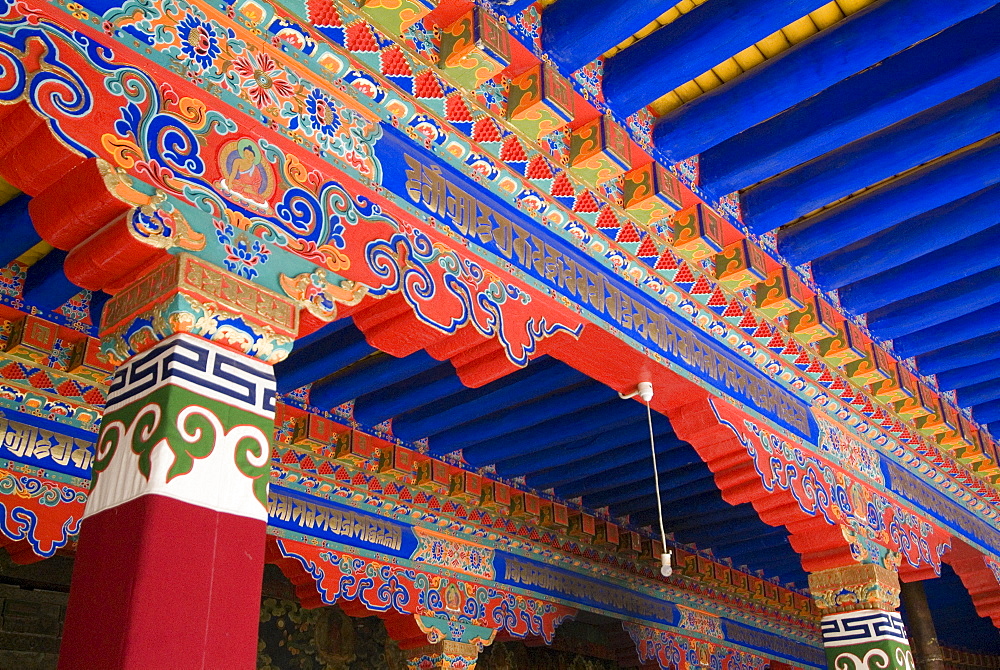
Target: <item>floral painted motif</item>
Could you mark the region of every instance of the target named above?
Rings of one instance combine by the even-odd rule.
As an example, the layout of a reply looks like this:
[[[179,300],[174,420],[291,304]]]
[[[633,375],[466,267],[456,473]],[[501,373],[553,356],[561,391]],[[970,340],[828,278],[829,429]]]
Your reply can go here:
[[[180,41],[181,51],[202,70],[206,70],[212,67],[221,53],[220,40],[221,30],[211,22],[207,21],[203,13],[192,7],[177,25],[177,31]]]
[[[232,70],[242,78],[241,87],[253,104],[261,110],[278,105],[281,99],[293,97],[295,89],[287,77],[284,69],[280,68],[273,58],[268,53],[243,54],[232,61]]]
[[[228,270],[248,279],[252,279],[258,275],[257,265],[265,265],[270,255],[270,251],[260,239],[253,238],[244,231],[235,230],[231,223],[224,222],[217,219],[214,222],[218,239],[223,246],[227,255],[223,262]]]

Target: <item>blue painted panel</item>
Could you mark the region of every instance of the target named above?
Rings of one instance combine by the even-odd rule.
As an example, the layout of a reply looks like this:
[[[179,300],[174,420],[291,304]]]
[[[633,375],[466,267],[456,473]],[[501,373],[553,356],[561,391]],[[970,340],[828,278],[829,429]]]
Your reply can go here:
[[[884,339],[889,339],[917,331],[961,316],[975,310],[1000,302],[1000,268],[993,268],[906,299],[901,300],[868,313],[868,326],[874,336]]]
[[[4,408],[0,413],[0,458],[6,459],[81,478],[90,481],[94,446],[97,435],[80,429],[43,418]]]
[[[1000,81],[994,81],[783,173],[742,193],[740,202],[744,223],[755,233],[767,232],[869,186],[979,141],[1000,130]]]
[[[36,233],[28,211],[28,205],[31,199],[28,195],[21,194],[0,206],[0,224],[3,230],[3,245],[0,249],[0,266],[5,266],[35,245],[41,241],[40,236]]]
[[[961,367],[939,372],[936,377],[940,391],[948,391],[978,384],[1000,378],[1000,351],[997,351],[996,356],[993,360],[984,361],[967,367]]]
[[[66,276],[63,270],[63,264],[68,252],[54,249],[29,268],[24,284],[23,293],[23,299],[28,304],[52,312],[56,311],[76,294],[80,293],[81,289],[70,281]]]
[[[637,403],[623,403],[619,399],[609,403],[582,410],[529,428],[506,433],[497,438],[478,442],[464,449],[463,454],[466,461],[475,467],[480,467],[520,456],[531,454],[543,448],[565,444],[580,439],[614,431],[645,417],[645,409]],[[435,440],[431,440],[429,445],[432,452],[439,453]]]
[[[957,400],[959,405],[963,407],[969,407],[991,401],[1000,399],[1000,379],[993,379],[993,380],[961,387],[957,391]]]
[[[727,639],[764,652],[801,657],[811,664],[824,668],[825,660],[825,655],[822,650],[791,640],[784,636],[764,632],[724,619],[724,628]]]
[[[407,380],[359,397],[355,402],[354,418],[363,425],[374,426],[384,421],[423,406],[436,403],[466,388],[461,382],[450,363],[444,363],[418,378]]]
[[[441,364],[424,351],[418,351],[403,358],[396,358],[381,352],[369,356],[337,374],[313,385],[310,390],[310,404],[316,407],[329,409],[381,388],[412,377]]]
[[[639,614],[643,618],[674,625],[676,617],[676,608],[671,604],[624,588],[620,585],[596,579],[585,575],[521,556],[497,550],[494,557],[496,580],[499,584],[525,589],[556,598],[575,602],[622,614]]]
[[[489,0],[490,6],[499,14],[503,16],[510,17],[517,15],[535,3],[538,0]]]
[[[397,520],[393,520],[324,498],[320,498],[272,484],[269,488],[268,525],[347,545],[404,558],[409,558],[417,547],[417,541],[411,525]]]
[[[329,375],[375,351],[365,340],[361,332],[352,325],[344,327],[300,350],[294,350],[288,358],[274,366],[278,392],[286,393]]]
[[[542,45],[547,54],[562,72],[567,75],[579,69],[646,26],[674,5],[675,0],[647,0],[635,3],[622,3],[615,0],[561,0],[542,11]]]
[[[993,186],[910,219],[815,260],[812,265],[813,276],[817,283],[826,290],[836,289],[925,255],[995,225],[1000,219],[997,214],[1000,209],[1000,186]]]
[[[943,248],[932,254],[923,256],[891,269],[839,289],[841,305],[851,313],[863,314],[901,299],[907,298],[1000,265],[1000,226],[993,226],[985,231]]]
[[[991,361],[1000,357],[1000,332],[998,332],[968,341],[942,348],[917,357],[916,360],[918,367],[923,374],[934,374],[953,369],[974,365],[984,361]]]
[[[902,120],[992,80],[1000,70],[1000,31],[996,30],[1000,8],[995,8],[966,20],[883,61],[878,67],[865,70],[832,86],[781,114],[743,132],[702,153],[699,158],[699,185],[710,197],[716,198],[747,187]]]
[[[96,291],[91,294],[89,306],[89,312],[91,323],[97,326],[101,323],[101,318],[103,313],[103,309],[111,296],[103,291]]]
[[[558,365],[534,374],[525,375],[520,381],[491,390],[488,385],[484,390],[489,390],[464,403],[423,413],[420,417],[399,417],[393,424],[394,435],[404,439],[413,440],[436,435],[451,428],[473,421],[502,410],[511,410],[521,403],[536,399],[569,386],[584,382],[589,378],[568,366]],[[611,396],[605,393],[601,399],[605,400]],[[520,415],[519,411],[511,413]]]
[[[779,250],[790,263],[798,265],[830,253],[903,221],[942,206],[1000,182],[1000,137],[980,146],[906,175],[882,187],[863,193],[797,224],[778,231]],[[985,225],[996,223],[994,218]]]
[[[836,83],[938,32],[991,7],[994,3],[989,0],[952,0],[945,5],[936,0],[895,0],[874,4],[759,66],[745,75],[698,98],[664,117],[654,130],[657,154],[667,163],[673,163],[702,152],[716,144],[774,116]]]
[[[757,409],[764,416],[800,436],[811,440],[817,429],[807,404],[665,308],[636,285],[613,273],[570,242],[505,203],[441,159],[416,146],[397,129],[383,123],[384,134],[377,147],[378,156],[384,167],[383,186],[438,219],[443,225],[470,242],[470,247],[507,262],[558,295],[584,307],[596,320],[618,330],[698,378],[722,395]],[[474,198],[472,216],[460,215],[453,206],[449,212],[447,201],[460,197]],[[425,180],[440,180],[442,199],[426,202],[422,185]]]
[[[611,108],[622,118],[629,116],[668,92],[704,73],[730,57],[823,5],[822,0],[772,0],[765,4],[752,0],[713,0],[700,5],[610,58],[604,63],[603,93]],[[665,1],[649,8],[656,10],[646,22],[594,52],[595,56],[619,43],[675,4]],[[607,23],[616,23],[621,13],[636,5],[644,7],[653,3],[616,3]],[[579,4],[595,3],[591,0],[576,0]]]

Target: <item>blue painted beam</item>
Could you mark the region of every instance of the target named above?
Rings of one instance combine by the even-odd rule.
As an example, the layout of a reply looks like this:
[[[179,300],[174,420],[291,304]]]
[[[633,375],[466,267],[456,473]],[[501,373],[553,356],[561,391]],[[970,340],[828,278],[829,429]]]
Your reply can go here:
[[[557,447],[549,454],[544,451],[538,453],[542,461],[548,461],[549,456],[560,464],[546,468],[539,468],[535,462],[526,458],[523,463],[515,463],[518,459],[512,459],[503,463],[503,474],[514,472],[513,467],[532,467],[537,469],[527,471],[526,481],[528,486],[540,490],[555,487],[560,487],[585,480],[595,480],[606,474],[622,471],[631,472],[652,463],[648,453],[648,440],[630,440],[634,427],[629,427],[610,438],[600,438],[606,449],[597,453],[609,455],[575,461],[570,465],[562,464],[560,457],[566,447]],[[659,439],[673,439],[672,432],[658,436],[658,454],[665,450],[659,446]],[[673,463],[674,458],[659,464],[661,468],[668,467]],[[587,440],[580,443],[581,447],[591,441]],[[627,432],[631,435],[618,436]],[[574,497],[575,494],[562,497]]]
[[[695,8],[613,56],[605,62],[602,90],[611,108],[622,118],[629,116],[668,92],[701,75],[725,60],[823,5],[822,0],[774,0],[765,4],[751,0],[713,0]],[[619,13],[636,4],[654,10],[649,20],[594,53],[595,57],[635,33],[673,5],[670,1],[654,4],[647,1],[639,3],[616,3],[614,12],[609,15],[617,22]],[[589,0],[577,0],[584,5]]]
[[[757,538],[750,540],[746,539],[733,541],[726,538],[711,547],[715,551],[726,556],[731,551],[743,556],[750,554],[770,553],[774,551],[780,551],[786,548],[790,549],[787,530],[782,529],[772,532],[759,534]],[[725,538],[725,534],[720,537]]]
[[[300,350],[294,350],[288,358],[274,366],[278,392],[286,393],[327,376],[377,351],[366,342],[362,333],[349,322],[339,329],[323,338]]]
[[[574,475],[578,465],[594,460],[604,461],[606,469],[618,465],[617,454],[621,448],[620,441],[625,437],[615,434],[608,437],[602,435],[574,443],[537,451],[522,457],[497,461],[497,472],[503,476],[515,476],[560,467],[566,470],[568,475]],[[690,447],[670,434],[661,434],[657,441],[657,455],[662,454],[665,460],[673,460],[678,456],[686,462],[689,458]],[[635,442],[632,446],[632,452],[649,452],[648,438],[646,442]],[[636,433],[635,424],[615,433]]]
[[[708,511],[725,509],[731,505],[721,499],[712,479],[707,477],[698,488],[691,487],[682,494],[676,494],[672,497],[670,492],[661,492],[661,497],[665,518],[676,519],[682,518],[687,515],[700,514]],[[614,516],[636,513],[655,508],[657,503],[655,492],[632,492],[631,498],[609,505]]]
[[[608,50],[625,40],[649,24],[675,4],[674,0],[646,0],[636,3],[622,3],[615,0],[561,0],[542,11],[542,47],[563,74],[568,75],[586,65]]]
[[[692,538],[701,545],[710,546],[714,549],[720,540],[728,544],[732,544],[761,537],[767,535],[771,535],[774,528],[764,525],[755,515],[743,521],[727,521],[724,526],[711,523],[694,528],[685,529],[684,536]]]
[[[33,247],[41,241],[40,236],[36,233],[28,211],[28,205],[31,199],[27,194],[21,194],[0,206],[0,228],[3,232],[3,244],[0,248],[0,266],[5,266]]]
[[[361,396],[355,401],[354,418],[360,423],[367,426],[374,426],[388,419],[427,405],[436,404],[445,398],[461,391],[466,388],[461,382],[450,363],[443,363],[433,370],[424,375],[397,383],[385,388]]]
[[[556,447],[563,453],[540,453],[532,454],[535,469],[540,470],[561,466],[569,473],[575,473],[578,465],[593,460],[599,460],[605,463],[606,467],[614,467],[619,463],[616,459],[618,446],[609,446],[604,439],[595,439],[584,442]],[[678,456],[685,461],[689,459],[690,446],[671,435],[658,435],[656,448],[658,456],[662,454],[665,460],[673,461]],[[509,460],[497,462],[497,471],[501,474],[511,472],[512,462]],[[649,450],[648,441],[643,443],[633,443],[633,452]],[[614,435],[611,439],[616,441],[620,438]]]
[[[883,61],[878,67],[867,69],[839,82],[784,112],[737,135],[702,153],[699,158],[699,187],[713,199],[752,185],[932,107],[992,80],[1000,69],[1000,31],[995,30],[1000,17],[1000,8],[994,8],[966,20]]]
[[[322,339],[336,332],[353,325],[353,320],[349,317],[345,318],[340,318],[324,325],[305,336],[297,338],[294,347],[294,351],[299,351]]]
[[[880,187],[851,198],[800,223],[780,230],[778,234],[778,251],[793,265],[799,265],[828,254],[901,222],[942,206],[1000,182],[1000,138],[995,138],[978,146],[918,170]],[[993,225],[997,219],[992,219],[985,225]]]
[[[959,406],[964,407],[969,407],[1000,399],[1000,379],[995,379],[988,381],[961,387],[957,389],[956,396]]]
[[[665,502],[663,510],[665,520],[669,519],[670,523],[680,522],[688,518],[714,516],[728,510],[731,506],[719,497],[693,498],[687,505],[669,504]],[[657,518],[655,496],[650,496],[646,507],[639,511],[632,513],[631,520],[638,526],[657,524]],[[610,508],[613,516],[619,516],[623,514],[615,507]],[[665,521],[665,527],[670,528],[670,524]]]
[[[422,404],[408,412],[395,415],[394,423],[418,422],[467,403],[473,402],[485,395],[518,383],[534,375],[545,375],[560,374],[565,367],[562,362],[547,356],[543,356],[531,362],[525,367],[517,370],[479,388],[466,388],[460,392],[448,397],[442,402],[434,405]],[[587,377],[581,376],[578,381],[585,381]],[[539,381],[545,377],[538,377]]]
[[[496,438],[500,438],[521,428],[538,425],[576,411],[598,406],[617,398],[617,392],[597,382],[587,382],[566,392],[547,396],[540,400],[508,410],[501,410],[475,421],[471,421],[435,434],[430,443],[435,453],[446,453]]]
[[[79,287],[72,283],[66,276],[63,269],[67,252],[55,248],[28,269],[23,289],[23,299],[28,304],[49,311],[56,311],[69,300],[81,291]]]
[[[938,373],[936,376],[940,390],[945,391],[955,390],[960,388],[974,385],[1000,378],[1000,351],[997,351],[997,358],[970,366],[956,368]]]
[[[900,51],[992,6],[992,0],[953,0],[944,5],[937,0],[895,0],[874,4],[755,68],[744,75],[696,99],[662,118],[654,130],[657,155],[668,163],[674,163],[700,153],[724,140],[772,117],[850,76],[874,65]]]
[[[991,423],[1000,421],[1000,401],[993,401],[976,405],[972,409],[973,416],[979,423]]]
[[[880,131],[864,137],[813,160],[798,166],[741,193],[740,204],[744,222],[750,230],[758,234],[770,231],[869,186],[975,143],[995,133],[1000,127],[1000,81],[993,81]]]
[[[992,305],[957,318],[895,339],[893,345],[895,353],[902,358],[909,358],[951,345],[995,332],[1000,331],[1000,305]]]
[[[532,453],[543,448],[552,447],[616,430],[640,420],[645,421],[645,408],[637,402],[626,402],[616,399],[603,405],[592,407],[545,422],[541,424],[473,444],[464,449],[463,455],[466,461],[475,467],[479,467]],[[440,451],[435,440],[431,440],[429,446],[432,453],[448,453]]]
[[[498,387],[494,390],[489,388],[470,401],[433,412],[424,412],[417,416],[403,416],[394,421],[393,428],[394,434],[403,439],[414,440],[437,435],[449,429],[474,421],[503,410],[510,410],[509,419],[514,420],[523,416],[523,410],[513,410],[519,404],[538,399],[567,387],[584,382],[588,379],[585,375],[565,365],[553,365],[550,369],[533,371],[524,375],[515,383]],[[603,400],[613,396],[609,389],[600,395]],[[505,430],[509,428],[509,422],[502,422]]]
[[[867,313],[896,301],[911,297],[991,268],[1000,267],[1000,224],[927,255],[841,288],[839,294],[842,307],[854,314]]]
[[[583,495],[592,495],[622,486],[633,485],[637,488],[653,484],[652,459],[647,456],[640,460],[617,467],[605,467],[603,471],[592,471],[588,476],[578,477],[575,473],[566,477],[566,481],[552,486],[558,498],[568,499]],[[679,467],[674,459],[657,459],[657,470],[660,475],[665,477],[669,472],[676,486],[708,476],[703,463],[690,463]]]
[[[737,533],[742,533],[749,529],[759,533],[765,526],[752,506],[742,504],[718,512],[712,511],[700,516],[691,516],[684,520],[671,520],[666,524],[668,532],[687,533],[691,531],[716,527],[721,524],[725,524],[726,531],[732,530]]]
[[[638,480],[620,482],[606,489],[595,488],[594,490],[584,489],[577,495],[583,495],[585,504],[593,509],[609,505],[620,505],[640,498],[645,499],[655,495],[655,485],[653,477],[649,476]],[[692,469],[686,469],[675,474],[663,474],[660,479],[660,489],[665,501],[670,494],[677,495],[678,489],[683,489],[684,495],[694,495],[715,490],[715,485],[710,472],[704,467]],[[557,496],[562,497],[557,488]]]
[[[312,385],[309,396],[311,405],[320,408],[333,408],[358,397],[420,374],[440,365],[440,362],[421,350],[402,358],[397,358],[382,352],[376,352],[330,376]]]
[[[898,224],[817,259],[812,264],[813,277],[824,290],[833,290],[897,266],[964,239],[997,223],[996,213],[1000,208],[1000,186],[993,186],[942,206]]]
[[[95,328],[99,328],[104,307],[111,296],[103,291],[92,292],[89,307],[89,314],[91,322]]]
[[[940,287],[877,309],[868,314],[868,325],[872,334],[881,339],[891,339],[957,318],[969,312],[1000,302],[1000,268],[993,268]]]
[[[918,367],[922,374],[939,374],[945,371],[976,365],[984,361],[991,361],[1000,357],[1000,331],[968,341],[942,348],[917,357],[916,362]]]

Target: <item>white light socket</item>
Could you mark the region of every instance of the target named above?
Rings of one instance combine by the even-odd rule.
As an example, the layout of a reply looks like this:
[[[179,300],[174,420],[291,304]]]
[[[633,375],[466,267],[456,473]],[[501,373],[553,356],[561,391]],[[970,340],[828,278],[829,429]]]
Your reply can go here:
[[[666,552],[661,555],[661,565],[660,572],[663,577],[668,578],[672,575],[672,571],[671,560],[672,552]]]
[[[649,403],[653,397],[653,386],[651,382],[639,382],[637,386],[639,396],[644,402]]]

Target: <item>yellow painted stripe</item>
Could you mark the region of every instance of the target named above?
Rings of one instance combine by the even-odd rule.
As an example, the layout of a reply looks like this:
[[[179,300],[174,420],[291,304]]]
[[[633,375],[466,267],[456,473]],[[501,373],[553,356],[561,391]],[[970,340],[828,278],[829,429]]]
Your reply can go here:
[[[27,267],[31,267],[55,248],[45,241],[41,241],[16,259],[17,262]]]
[[[605,52],[604,56],[609,57],[655,31],[661,27],[670,23],[682,15],[688,12],[707,1],[708,0],[682,0],[673,7],[662,14],[631,37]]]
[[[834,25],[848,16],[872,4],[875,0],[835,0],[810,13],[735,55],[702,75],[666,94],[652,103],[651,108],[654,114],[660,116],[694,99],[705,92],[734,79],[769,59],[777,56],[793,46]],[[681,15],[680,5],[700,4],[706,0],[687,0],[668,12],[673,14],[671,21]],[[611,54],[624,47],[620,45],[606,54]],[[629,45],[638,39],[633,37]]]

